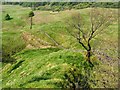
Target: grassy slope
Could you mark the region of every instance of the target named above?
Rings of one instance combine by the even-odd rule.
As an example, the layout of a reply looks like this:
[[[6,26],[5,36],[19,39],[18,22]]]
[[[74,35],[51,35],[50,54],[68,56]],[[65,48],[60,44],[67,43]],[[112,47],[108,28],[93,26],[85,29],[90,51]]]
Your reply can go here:
[[[71,63],[75,62],[77,65],[78,61],[83,60],[83,56],[79,53],[70,51],[54,49],[36,49],[32,50],[25,50],[13,56],[16,58],[17,62],[16,61],[13,65],[9,64],[6,65],[3,70],[3,86],[6,87],[57,87],[54,82],[59,82],[64,72],[64,68],[67,68],[70,64]],[[8,41],[10,41],[9,37],[11,37],[11,41],[14,37],[18,37],[20,40],[13,41],[12,44],[15,45],[19,42],[19,43],[23,43],[20,37],[21,37],[23,32],[28,32],[37,37],[51,43],[50,39],[49,39],[40,31],[42,30],[46,31],[46,32],[59,42],[59,43],[68,48],[80,48],[82,49],[80,45],[76,43],[75,39],[70,36],[66,31],[64,22],[65,18],[70,16],[70,14],[75,12],[79,12],[86,17],[86,21],[88,16],[86,15],[87,13],[86,12],[90,9],[75,10],[67,11],[63,11],[58,14],[50,14],[49,11],[35,11],[35,16],[33,17],[33,21],[34,25],[32,30],[29,29],[29,21],[28,14],[30,10],[29,8],[22,8],[18,6],[14,6],[14,8],[11,6],[4,6],[3,9],[3,18],[5,15],[5,13],[9,13],[13,19],[9,21],[4,21],[3,19],[3,45],[9,45]],[[99,41],[95,41],[97,42],[92,44],[95,46],[93,47],[98,49],[101,53],[105,53],[106,54],[113,59],[108,61],[108,60],[105,56],[101,55],[98,55],[99,59],[103,61],[105,63],[103,63],[99,66],[95,72],[99,81],[97,86],[95,87],[115,87],[117,84],[117,74],[118,70],[116,65],[117,65],[117,36],[117,24],[110,26],[102,36],[96,37]],[[100,43],[100,38],[104,36],[104,37]],[[22,61],[22,64],[18,63]]]
[[[84,60],[82,55],[79,53],[73,53],[72,51],[62,50],[60,50],[55,48],[51,49],[53,48],[49,49],[45,49],[31,50],[26,50],[21,52],[14,56],[17,58],[17,62],[15,64],[11,65],[6,65],[3,74],[4,75],[3,78],[4,79],[3,83],[3,87],[34,87],[32,88],[37,87],[45,88],[49,87],[52,88],[56,88],[58,87],[54,84],[59,83],[62,78],[65,70],[73,63],[77,64],[82,61]],[[21,61],[24,61],[20,63],[22,64],[19,64],[20,60]]]

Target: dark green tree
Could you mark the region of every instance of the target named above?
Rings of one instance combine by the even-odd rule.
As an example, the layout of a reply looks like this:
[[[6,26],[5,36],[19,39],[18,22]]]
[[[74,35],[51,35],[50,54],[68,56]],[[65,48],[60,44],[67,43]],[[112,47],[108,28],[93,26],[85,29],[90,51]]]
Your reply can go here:
[[[6,20],[10,20],[11,19],[9,14],[6,14],[5,19]]]
[[[31,18],[30,22],[31,24],[30,25],[30,29],[32,29],[32,17],[34,16],[34,12],[32,11],[30,12],[29,13],[29,17]]]

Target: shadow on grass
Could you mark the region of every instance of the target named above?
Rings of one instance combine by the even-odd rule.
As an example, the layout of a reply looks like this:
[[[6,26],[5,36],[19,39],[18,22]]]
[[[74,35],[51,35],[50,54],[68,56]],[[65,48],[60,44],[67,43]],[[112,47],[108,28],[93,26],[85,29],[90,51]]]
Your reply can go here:
[[[46,80],[51,78],[44,77],[40,77],[36,76],[34,77],[30,80],[27,82],[30,83],[37,81],[37,82],[41,80]]]
[[[22,83],[18,86],[23,87],[25,87],[23,86],[29,83],[32,83],[37,81],[38,82],[41,80],[47,80],[51,78],[47,77],[42,76],[44,77],[42,77],[38,76],[34,76],[32,79],[24,83]]]
[[[26,60],[21,60],[18,62],[16,62],[8,72],[9,73],[10,73],[14,70],[18,68],[18,67],[22,65],[22,63]]]
[[[10,56],[8,56],[4,57],[6,56],[2,57],[2,61],[1,59],[0,62],[5,63],[13,63],[17,60],[15,59],[14,58]]]
[[[5,18],[5,22],[6,21],[12,20],[13,18],[11,16],[10,18],[6,20]]]

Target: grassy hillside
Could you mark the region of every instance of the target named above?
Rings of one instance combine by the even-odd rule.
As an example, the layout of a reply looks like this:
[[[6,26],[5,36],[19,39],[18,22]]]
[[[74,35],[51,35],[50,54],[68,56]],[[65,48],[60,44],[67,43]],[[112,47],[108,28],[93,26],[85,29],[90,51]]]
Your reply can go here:
[[[42,11],[38,10],[34,11],[35,15],[33,18],[33,29],[29,29],[30,27],[30,20],[28,16],[29,12],[32,11],[28,8],[17,6],[4,5],[3,8],[2,21],[3,25],[2,30],[3,28],[2,37],[3,58],[4,60],[3,67],[1,70],[3,78],[2,77],[3,84],[2,84],[4,88],[23,88],[21,87],[28,88],[60,88],[62,87],[61,83],[65,83],[63,82],[67,79],[64,79],[65,75],[65,73],[75,67],[80,69],[80,74],[84,75],[86,74],[84,68],[84,67],[86,63],[85,58],[84,59],[85,54],[84,50],[80,44],[67,32],[66,27],[66,20],[70,17],[72,13],[79,12],[81,13],[87,22],[89,19],[88,13],[90,9],[90,8],[75,10],[70,10],[62,11],[58,13],[52,13],[49,11]],[[95,76],[93,77],[89,77],[89,79],[88,83],[90,87],[97,88],[105,88],[105,87],[109,88],[113,88],[117,87],[118,79],[118,55],[117,51],[118,47],[117,48],[118,36],[118,30],[117,32],[118,27],[117,20],[114,24],[107,28],[103,34],[98,36],[95,41],[92,42],[93,49],[94,51],[94,55],[92,58],[92,62],[97,64],[90,73]],[[5,21],[4,18],[7,13],[11,16],[12,20]],[[51,37],[54,38],[55,42],[50,38]],[[45,33],[46,32],[50,37],[48,37]],[[114,9],[116,12],[117,14],[117,9]],[[80,79],[84,81],[83,77]],[[92,80],[98,82],[92,82]],[[56,43],[58,44],[56,47]],[[61,48],[61,46],[63,47],[65,48]]]
[[[17,61],[15,64],[11,65],[10,64],[5,66],[6,70],[5,68],[3,73],[4,77],[3,75],[4,82],[3,80],[3,87],[31,87],[35,88],[39,87],[44,88],[59,88],[56,85],[57,82],[58,84],[61,80],[65,71],[70,65],[70,64],[74,63],[76,64],[83,60],[83,56],[79,53],[75,53],[64,50],[60,50],[55,48],[51,49],[53,48],[49,49],[45,49],[31,50],[27,50],[17,54],[15,57],[16,57]],[[4,73],[5,73],[6,73],[5,76]],[[13,79],[14,77],[14,81]],[[10,67],[12,68],[9,68]]]

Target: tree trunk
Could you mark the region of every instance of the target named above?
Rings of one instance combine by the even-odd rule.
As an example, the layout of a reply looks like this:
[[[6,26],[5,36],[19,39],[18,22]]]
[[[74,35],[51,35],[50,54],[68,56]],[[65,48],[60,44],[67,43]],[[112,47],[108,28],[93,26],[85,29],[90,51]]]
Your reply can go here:
[[[88,63],[90,60],[91,54],[91,50],[87,50],[87,55],[86,55]]]
[[[86,54],[87,60],[92,66],[94,66],[91,61],[91,53],[92,51],[91,50],[87,50],[87,56]]]
[[[31,22],[30,29],[32,29],[32,16],[31,18]]]

